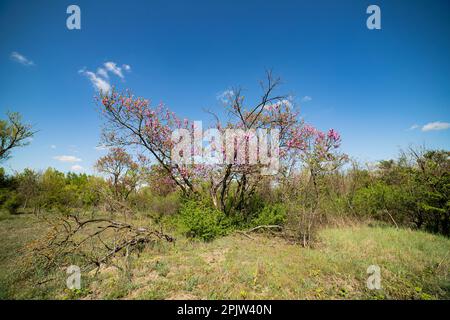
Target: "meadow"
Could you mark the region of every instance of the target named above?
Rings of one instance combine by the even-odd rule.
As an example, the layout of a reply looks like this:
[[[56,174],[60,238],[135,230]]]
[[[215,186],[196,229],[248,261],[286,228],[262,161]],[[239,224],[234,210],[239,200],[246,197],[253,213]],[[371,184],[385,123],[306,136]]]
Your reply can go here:
[[[374,222],[360,223],[343,227],[329,227],[320,231],[317,242],[309,249],[288,242],[284,239],[261,233],[252,234],[251,239],[236,232],[210,242],[197,241],[178,235],[175,243],[163,243],[145,249],[138,255],[129,258],[129,269],[123,269],[123,264],[102,266],[95,276],[95,270],[82,275],[82,287],[78,290],[69,290],[66,286],[67,273],[63,267],[48,274],[32,266],[33,275],[29,278],[24,278],[24,248],[26,244],[44,234],[46,225],[32,214],[10,216],[3,214],[0,223],[0,293],[2,299],[427,299],[450,299],[450,239],[420,231],[399,229]],[[368,266],[373,264],[381,266],[381,290],[368,290],[366,283]],[[136,220],[139,225],[152,224],[150,220],[144,217]]]

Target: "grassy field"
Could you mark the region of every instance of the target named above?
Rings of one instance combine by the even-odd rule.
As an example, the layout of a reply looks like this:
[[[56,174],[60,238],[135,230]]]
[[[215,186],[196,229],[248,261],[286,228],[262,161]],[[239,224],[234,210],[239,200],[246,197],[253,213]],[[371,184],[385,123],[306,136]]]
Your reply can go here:
[[[37,269],[31,280],[21,278],[23,245],[45,233],[45,226],[32,215],[3,216],[0,221],[0,299],[41,298],[52,299],[450,299],[450,239],[417,231],[363,225],[352,227],[323,229],[319,235],[319,240],[313,248],[302,248],[277,238],[256,235],[254,240],[235,234],[208,243],[196,242],[178,236],[176,244],[165,244],[147,249],[129,261],[131,267],[128,272],[112,266],[101,268],[96,277],[92,272],[82,275],[83,286],[81,290],[71,291],[65,288],[65,270],[56,271],[52,281],[36,284],[41,277]],[[366,271],[369,265],[378,265],[381,269],[381,290],[369,290],[366,286],[367,275]]]

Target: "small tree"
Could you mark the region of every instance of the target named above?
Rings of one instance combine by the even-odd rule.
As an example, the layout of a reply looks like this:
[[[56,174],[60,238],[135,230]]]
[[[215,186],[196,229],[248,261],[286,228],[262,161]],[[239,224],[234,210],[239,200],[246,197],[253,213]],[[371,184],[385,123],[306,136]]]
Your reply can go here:
[[[288,222],[293,233],[293,237],[301,240],[304,246],[309,245],[312,240],[318,221],[319,216],[318,211],[320,205],[322,194],[320,187],[320,181],[323,176],[335,172],[343,163],[347,161],[347,155],[340,153],[339,150],[341,139],[339,133],[332,129],[325,133],[309,125],[305,125],[296,129],[298,130],[287,143],[289,147],[289,156],[291,159],[292,167],[289,171],[289,175],[283,180],[285,191],[284,198],[289,207],[288,210]],[[295,165],[297,159],[299,161],[298,165]]]
[[[66,205],[63,200],[64,198],[64,193],[66,182],[64,173],[52,168],[49,168],[43,172],[40,185],[40,190],[41,190],[37,207],[37,211],[39,214],[42,208],[47,209],[68,209]]]
[[[21,173],[17,177],[18,181],[18,185],[17,190],[24,198],[23,209],[25,209],[30,205],[37,204],[36,201],[39,194],[40,188],[40,181],[41,177],[40,173],[28,168],[27,168]]]
[[[116,202],[121,203],[127,200],[128,196],[136,189],[140,178],[138,171],[138,164],[133,161],[132,157],[121,148],[112,148],[108,154],[98,160],[95,166],[98,171],[110,176],[108,181],[113,198]]]
[[[0,161],[9,158],[12,149],[18,147],[24,146],[29,144],[29,139],[36,133],[32,131],[31,125],[22,123],[21,114],[14,112],[12,113],[7,113],[8,120],[0,120]]]

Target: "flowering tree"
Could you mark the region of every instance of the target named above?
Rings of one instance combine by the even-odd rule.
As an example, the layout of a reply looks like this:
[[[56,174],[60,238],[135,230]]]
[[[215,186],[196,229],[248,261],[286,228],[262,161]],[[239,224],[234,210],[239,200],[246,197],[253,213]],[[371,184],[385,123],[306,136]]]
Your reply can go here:
[[[176,164],[172,164],[171,157],[171,151],[174,145],[171,139],[171,135],[174,130],[178,128],[187,128],[189,124],[188,121],[181,122],[171,111],[162,104],[151,108],[149,100],[139,97],[133,96],[129,91],[122,95],[114,91],[108,94],[100,94],[99,98],[106,121],[106,126],[104,132],[104,140],[107,145],[118,146],[136,146],[148,152],[164,169],[169,176],[185,194],[196,192],[189,178],[189,173],[186,169]],[[143,153],[139,155],[142,162],[148,162],[149,157]]]
[[[300,131],[293,134],[292,139],[288,141],[288,146],[291,153],[291,159],[295,160],[299,159],[309,172],[311,181],[317,198],[318,196],[317,179],[320,174],[333,171],[340,167],[343,163],[347,161],[347,155],[340,153],[338,149],[341,143],[341,138],[339,133],[333,129],[331,129],[325,133],[307,124],[306,124],[296,129]]]
[[[315,163],[313,171],[322,170],[325,163],[331,160],[335,149],[339,146],[340,137],[334,130],[330,130],[326,135],[306,125],[300,120],[292,99],[284,95],[274,94],[281,80],[275,79],[269,71],[265,80],[261,82],[262,94],[259,100],[253,104],[248,104],[240,88],[230,90],[224,100],[224,107],[230,118],[224,123],[216,113],[208,112],[216,119],[212,129],[226,137],[230,129],[245,133],[243,138],[231,139],[231,151],[225,147],[225,141],[217,142],[212,151],[219,153],[224,161],[216,163],[194,163],[187,161],[183,163],[172,161],[177,154],[173,154],[174,146],[181,141],[173,140],[172,133],[178,129],[185,129],[195,133],[195,124],[186,119],[182,120],[162,104],[153,108],[148,100],[134,96],[130,93],[120,94],[114,91],[98,98],[106,120],[104,139],[106,144],[118,146],[138,146],[141,159],[149,160],[148,154],[157,162],[171,180],[188,196],[198,193],[198,182],[208,181],[210,196],[215,207],[227,213],[237,210],[244,211],[249,200],[264,179],[262,169],[276,161],[280,168],[268,179],[277,179],[279,175],[290,175],[297,161]],[[277,136],[278,143],[267,148],[262,148],[261,140],[268,137],[257,135],[263,129],[271,136]],[[188,152],[190,156],[195,156],[202,147],[194,144]],[[251,148],[252,141],[257,141],[255,150]],[[269,163],[262,161],[270,155]],[[250,163],[252,157],[258,161]],[[240,154],[240,150],[245,150],[244,155]]]

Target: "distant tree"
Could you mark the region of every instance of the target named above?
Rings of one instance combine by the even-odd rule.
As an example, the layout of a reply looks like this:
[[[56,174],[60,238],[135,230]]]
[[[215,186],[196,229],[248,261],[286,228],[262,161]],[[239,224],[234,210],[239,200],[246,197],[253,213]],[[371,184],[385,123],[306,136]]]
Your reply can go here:
[[[8,120],[0,120],[0,161],[9,158],[11,150],[14,148],[24,146],[29,144],[29,139],[36,133],[32,129],[31,125],[23,123],[20,114],[15,112],[7,113]]]
[[[112,148],[108,154],[98,160],[95,166],[99,172],[109,175],[109,182],[114,199],[118,201],[125,201],[128,197],[136,188],[139,180],[138,167],[137,163],[133,161],[132,157],[122,148]]]
[[[164,168],[160,165],[152,165],[147,175],[147,179],[150,189],[152,193],[160,196],[166,196],[173,192],[177,189],[176,183],[168,175]]]
[[[66,182],[64,173],[52,168],[48,168],[42,175],[41,184],[40,182],[41,191],[39,196],[38,207],[38,212],[42,208],[50,209],[56,207],[62,207],[63,202],[62,200]]]
[[[23,203],[23,209],[25,209],[32,201],[36,199],[39,194],[40,188],[40,181],[41,175],[37,172],[31,169],[27,168],[21,173],[17,177],[18,183],[17,190],[22,196],[24,198]]]
[[[442,150],[429,150],[425,149],[419,150],[410,147],[409,153],[418,168],[413,176],[416,187],[416,198],[418,211],[420,214],[419,224],[423,223],[425,228],[432,232],[439,233],[450,236],[450,151]]]

